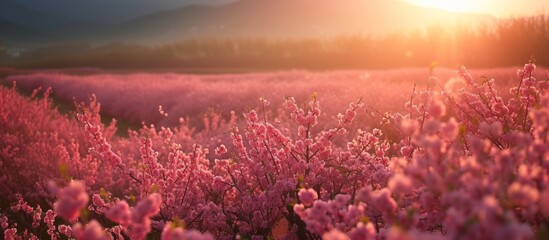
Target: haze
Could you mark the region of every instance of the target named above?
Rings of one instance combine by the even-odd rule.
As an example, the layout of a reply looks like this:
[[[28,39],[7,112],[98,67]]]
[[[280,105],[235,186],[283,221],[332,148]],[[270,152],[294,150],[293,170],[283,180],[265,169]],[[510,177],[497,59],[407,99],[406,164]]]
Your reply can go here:
[[[547,12],[549,5],[547,0],[525,0],[521,1],[513,0],[402,0],[402,1],[424,7],[437,8],[451,11],[487,14],[497,17],[502,17],[532,15],[542,14]]]

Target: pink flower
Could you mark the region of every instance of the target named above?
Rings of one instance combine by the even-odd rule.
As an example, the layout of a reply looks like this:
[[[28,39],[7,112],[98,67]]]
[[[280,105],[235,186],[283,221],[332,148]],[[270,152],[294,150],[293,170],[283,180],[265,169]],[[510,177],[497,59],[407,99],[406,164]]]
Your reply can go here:
[[[45,222],[48,227],[48,232],[51,236],[55,229],[55,225],[54,224],[56,215],[51,209],[47,211],[43,221]]]
[[[103,207],[108,205],[101,197],[99,194],[93,194],[92,197],[92,202],[94,206],[99,207]]]
[[[323,240],[346,240],[350,239],[346,234],[334,228],[330,231],[323,234],[322,237]]]
[[[81,223],[78,223],[73,226],[73,233],[76,239],[81,240],[105,240],[109,239],[103,234],[103,231],[102,226],[95,220],[91,220],[83,229]]]
[[[318,199],[318,196],[316,192],[312,189],[300,189],[300,192],[299,190],[298,194],[300,200],[304,205],[305,206],[309,207],[310,206],[313,204],[314,200]]]
[[[372,199],[374,204],[378,209],[387,213],[389,213],[394,212],[397,208],[397,203],[391,196],[391,192],[388,188],[383,188],[383,189],[372,193]]]
[[[392,192],[399,194],[405,194],[410,193],[414,191],[414,188],[412,180],[407,176],[403,174],[396,174],[389,180],[388,185],[389,189],[390,188]]]
[[[211,234],[207,233],[201,233],[195,230],[186,230],[180,227],[175,226],[170,222],[168,222],[164,227],[164,228],[161,235],[161,239],[164,240],[213,240],[214,238]]]
[[[412,135],[418,128],[418,123],[412,119],[406,118],[407,119],[403,119],[400,125],[400,129],[402,132],[404,134],[408,136]]]
[[[455,139],[459,133],[459,130],[457,121],[452,116],[449,121],[444,124],[443,125],[440,133],[442,138],[447,141],[451,141]]]
[[[4,240],[15,240],[17,236],[17,229],[15,228],[9,228],[11,229],[6,229],[4,232]]]
[[[350,238],[354,240],[355,239],[361,239],[365,240],[372,239],[376,239],[376,235],[377,235],[374,225],[370,222],[366,223],[359,222],[356,227],[356,228],[350,231],[349,234]]]
[[[89,198],[88,194],[85,191],[85,186],[83,182],[79,181],[72,181],[68,186],[61,190],[60,195],[58,199],[54,205],[54,210],[57,215],[62,217],[68,220],[73,220],[79,217],[81,209],[85,207],[88,204]]]
[[[467,83],[468,84],[473,84],[473,78],[472,76],[464,66],[462,66],[458,69],[458,73],[462,79],[464,79]]]
[[[539,195],[539,191],[535,188],[529,185],[521,184],[517,182],[513,182],[509,187],[507,191],[508,196],[511,201],[516,204],[522,206],[526,207],[538,201]]]
[[[133,209],[132,212],[132,221],[136,222],[140,222],[140,220],[144,217],[150,217],[155,215],[159,213],[161,204],[162,204],[162,199],[159,193],[153,193],[146,198],[141,200]]]
[[[337,204],[339,207],[343,207],[344,206],[350,201],[351,197],[351,195],[347,194],[340,194],[336,195],[334,200],[333,202]]]
[[[162,105],[159,105],[158,112],[159,110],[160,115],[164,117],[168,117],[168,113],[164,110]]]
[[[306,216],[305,206],[302,204],[295,204],[293,208],[294,212],[299,216],[302,218],[305,218]]]
[[[36,228],[37,227],[40,225],[41,218],[42,212],[42,210],[40,206],[37,206],[33,214],[33,221],[32,226]]]
[[[429,115],[435,118],[439,118],[444,116],[445,114],[446,116],[446,108],[445,104],[442,101],[436,100],[432,102],[431,103],[428,108],[428,111]]]
[[[8,218],[6,216],[2,216],[0,219],[0,225],[4,230],[9,226],[8,222]]]
[[[220,156],[226,153],[227,153],[227,147],[226,149],[225,145],[221,144],[220,146],[215,149],[215,154],[218,156]]]
[[[249,118],[247,119],[251,122],[257,122],[258,120],[258,115],[256,111],[254,110],[253,110],[249,112],[247,117]]]
[[[130,209],[127,202],[125,201],[119,201],[106,212],[105,214],[108,219],[123,226],[127,226],[131,223],[130,214],[131,214]]]
[[[132,225],[130,234],[132,239],[144,239],[151,230],[150,223],[151,223],[150,218],[151,217],[158,214],[162,203],[162,199],[161,195],[157,193],[153,193],[146,198],[139,201],[137,205],[132,209],[131,217]]]
[[[534,70],[535,72],[536,66],[536,65],[532,63],[527,63],[529,64],[525,64],[524,69],[525,73],[529,74],[533,72]]]
[[[62,234],[63,234],[68,237],[70,238],[72,235],[72,228],[70,226],[64,225],[59,225],[58,227],[58,231]]]

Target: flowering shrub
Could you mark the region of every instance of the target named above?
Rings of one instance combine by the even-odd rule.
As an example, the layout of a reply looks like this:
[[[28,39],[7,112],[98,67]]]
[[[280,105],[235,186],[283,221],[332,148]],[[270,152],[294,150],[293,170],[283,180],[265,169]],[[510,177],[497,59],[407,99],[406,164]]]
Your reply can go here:
[[[0,189],[3,200],[7,200],[17,193],[23,194],[25,198],[37,201],[51,195],[47,189],[49,180],[61,180],[65,182],[72,177],[94,181],[100,179],[98,171],[86,149],[90,146],[84,139],[85,133],[78,122],[66,117],[53,108],[53,103],[49,97],[51,90],[46,90],[42,99],[38,99],[39,89],[35,90],[29,98],[19,95],[14,86],[12,89],[0,88],[0,172]],[[112,136],[111,128],[104,128],[105,136]]]
[[[342,204],[350,199],[349,195],[339,195],[333,200],[317,200],[312,205],[303,203],[293,206],[307,224],[309,231],[332,238],[364,239],[362,237],[400,238],[404,237],[419,238],[431,237],[457,239],[530,239],[545,226],[546,218],[545,211],[547,199],[541,199],[539,195],[547,193],[548,167],[547,163],[548,145],[547,122],[549,98],[546,93],[549,86],[547,80],[539,81],[532,77],[535,65],[527,64],[519,73],[519,85],[509,90],[514,96],[506,102],[495,91],[493,80],[476,83],[463,67],[459,72],[467,87],[455,92],[444,92],[440,95],[431,89],[417,94],[423,98],[406,104],[411,111],[406,115],[396,114],[391,118],[400,128],[402,139],[394,145],[398,152],[391,160],[391,176],[386,185],[365,185],[350,204]],[[453,115],[445,116],[446,108],[451,108]],[[308,197],[304,190],[299,196]]]
[[[99,113],[100,106],[93,95],[87,103],[78,104],[75,117],[58,114],[48,99],[35,100],[19,96],[15,89],[1,89],[1,108],[2,178],[0,220],[4,238],[144,239],[148,237],[167,239],[230,239],[239,238],[262,239],[271,237],[287,239],[393,239],[402,238],[497,239],[503,238],[526,239],[543,236],[549,216],[549,174],[549,109],[548,80],[534,78],[535,65],[529,62],[519,71],[517,84],[505,95],[500,95],[494,80],[473,78],[463,67],[451,84],[436,85],[434,76],[423,86],[414,87],[403,112],[389,114],[369,109],[380,122],[377,126],[363,126],[358,116],[366,100],[359,99],[351,103],[345,111],[333,118],[333,123],[326,123],[316,93],[303,105],[291,97],[286,97],[279,110],[262,97],[257,109],[249,110],[239,122],[234,117],[226,121],[213,114],[206,124],[208,133],[192,131],[184,118],[176,128],[146,126],[138,131],[129,131],[128,137],[115,136],[116,127],[103,125]],[[173,116],[168,110],[157,106],[158,117]],[[17,166],[22,172],[9,171]],[[14,180],[20,175],[24,177],[21,181]]]

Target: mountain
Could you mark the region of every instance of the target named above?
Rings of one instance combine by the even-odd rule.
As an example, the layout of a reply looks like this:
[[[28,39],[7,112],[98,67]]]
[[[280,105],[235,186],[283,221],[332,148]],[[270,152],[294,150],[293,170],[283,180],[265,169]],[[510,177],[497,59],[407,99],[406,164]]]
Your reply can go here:
[[[36,43],[54,41],[61,41],[88,38],[105,28],[105,25],[100,23],[91,21],[71,18],[66,17],[61,15],[49,14],[32,8],[13,0],[0,0],[0,17],[2,22],[2,26],[7,29],[0,30],[2,37],[8,41],[19,41],[21,36],[28,36],[25,42],[34,42]]]
[[[63,24],[67,21],[65,18],[58,16],[54,15],[50,15],[26,6],[19,3],[19,2],[11,0],[0,0],[0,17],[8,21],[26,26],[31,27],[46,29],[52,28]]]
[[[51,15],[57,15],[75,19],[82,19],[95,22],[112,23],[117,23],[162,10],[179,8],[190,4],[215,5],[226,4],[237,0],[46,0],[16,0],[21,4]]]
[[[3,19],[0,18],[0,39],[3,40],[16,41],[20,43],[24,43],[31,42],[35,39],[44,39],[48,37],[47,35],[37,30]]]
[[[200,5],[188,5],[199,0],[81,0],[77,1],[71,0],[0,0],[1,35],[6,41],[19,42],[23,36],[28,36],[27,42],[34,42],[43,44],[69,42],[79,42],[102,43],[116,41],[126,41],[152,43],[172,42],[191,37],[258,37],[281,38],[327,37],[339,34],[385,34],[393,32],[419,28],[435,23],[445,25],[450,22],[463,21],[467,22],[490,21],[491,17],[483,15],[456,13],[439,10],[423,8],[396,0],[239,0],[203,0]],[[120,10],[120,16],[127,16],[144,11],[143,7],[153,3],[159,3],[154,9],[162,9],[169,6],[174,6],[168,10],[162,10],[118,23],[113,23],[111,18],[101,16],[116,13],[115,9],[124,9],[125,5],[129,12]],[[73,12],[75,5],[81,4],[80,10]],[[87,10],[87,14],[75,15]],[[88,17],[98,15],[93,20]],[[104,7],[111,8],[108,12]],[[48,9],[47,4],[52,4]]]
[[[490,21],[491,17],[484,15],[457,13],[440,10],[424,8],[394,0],[346,0],[342,1],[324,0],[242,0],[237,2],[221,6],[187,6],[172,10],[161,11],[134,19],[119,25],[113,32],[114,37],[120,39],[139,39],[153,41],[171,41],[188,37],[238,37],[257,36],[281,38],[331,36],[335,34],[381,34],[423,27],[429,24],[443,24],[459,22],[467,22]]]
[[[48,34],[46,29],[61,23],[62,20],[56,17],[50,16],[20,4],[18,2],[10,0],[0,0],[0,38],[2,42],[11,43],[16,43],[20,45],[35,44],[44,41],[50,40],[52,36]]]
[[[119,22],[163,9],[174,9],[194,3],[206,4],[215,6],[232,2],[237,0],[115,0],[50,0],[46,1],[40,0],[0,0],[0,39],[12,44],[31,43],[42,45],[46,44],[81,41],[92,42],[110,42],[111,38],[119,30],[114,23]]]

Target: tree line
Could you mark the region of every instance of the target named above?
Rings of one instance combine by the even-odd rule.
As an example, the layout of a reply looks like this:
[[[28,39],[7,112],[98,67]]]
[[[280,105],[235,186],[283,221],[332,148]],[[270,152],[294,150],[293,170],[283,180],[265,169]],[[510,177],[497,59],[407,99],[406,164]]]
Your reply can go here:
[[[523,61],[533,58],[539,66],[549,66],[549,15],[501,19],[495,22],[476,25],[457,25],[451,26],[433,25],[420,30],[387,34],[382,36],[358,35],[335,36],[330,38],[276,39],[260,38],[203,38],[187,39],[173,43],[153,46],[141,44],[119,42],[96,46],[86,43],[68,43],[34,49],[16,58],[11,58],[6,54],[0,54],[3,66],[24,67],[90,67],[131,69],[136,68],[229,69],[301,69],[339,69],[417,67],[427,66],[433,62],[446,66],[466,65],[473,68],[511,66]]]

